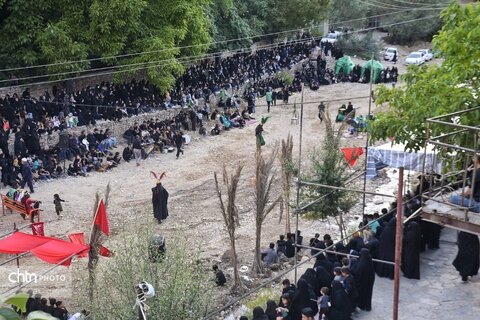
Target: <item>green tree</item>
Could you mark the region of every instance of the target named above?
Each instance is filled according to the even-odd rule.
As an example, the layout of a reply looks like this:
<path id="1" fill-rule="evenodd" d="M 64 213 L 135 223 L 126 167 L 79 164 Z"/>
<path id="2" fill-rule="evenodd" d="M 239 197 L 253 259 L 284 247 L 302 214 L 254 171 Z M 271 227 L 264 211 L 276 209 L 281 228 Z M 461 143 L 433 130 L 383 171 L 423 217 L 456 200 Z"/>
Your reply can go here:
<path id="1" fill-rule="evenodd" d="M 440 51 L 444 62 L 440 64 L 432 64 L 422 67 L 411 67 L 402 78 L 405 83 L 403 87 L 391 88 L 381 86 L 377 91 L 377 104 L 388 103 L 390 110 L 376 114 L 377 120 L 373 122 L 371 136 L 373 142 L 395 136 L 395 141 L 406 144 L 407 149 L 418 150 L 423 147 L 426 136 L 426 127 L 425 122 L 427 118 L 441 115 L 477 106 L 480 101 L 478 90 L 480 86 L 480 52 L 477 47 L 480 42 L 480 24 L 478 23 L 480 15 L 480 7 L 472 4 L 461 6 L 457 4 L 452 4 L 440 14 L 443 21 L 443 26 L 439 34 L 435 36 L 433 42 L 434 48 Z M 477 126 L 480 119 L 480 113 L 472 113 L 459 119 L 462 124 Z M 448 141 L 468 146 L 474 144 L 466 136 L 454 135 L 449 139 L 462 139 L 458 141 Z M 433 135 L 447 132 L 443 129 L 433 124 L 430 128 Z"/>
<path id="2" fill-rule="evenodd" d="M 350 211 L 357 201 L 356 195 L 352 192 L 322 187 L 314 184 L 328 185 L 328 186 L 344 188 L 349 177 L 347 170 L 348 166 L 340 149 L 341 137 L 345 123 L 340 127 L 337 131 L 327 111 L 324 115 L 324 121 L 326 130 L 321 151 L 317 149 L 312 153 L 310 170 L 305 179 L 313 184 L 305 184 L 302 190 L 302 196 L 303 200 L 314 203 L 309 206 L 308 210 L 314 218 L 323 219 L 327 217 L 333 217 L 338 225 L 342 239 L 346 234 L 344 215 Z"/>
<path id="3" fill-rule="evenodd" d="M 370 7 L 364 3 L 359 1 L 345 0 L 329 0 L 328 17 L 329 23 L 333 29 L 338 29 L 342 27 L 350 29 L 352 28 L 356 29 L 364 27 L 366 24 L 366 20 L 359 20 L 357 19 L 365 18 L 368 14 Z M 350 22 L 342 22 L 344 21 L 348 21 Z M 356 20 L 354 21 L 349 21 L 350 20 Z"/>
<path id="4" fill-rule="evenodd" d="M 68 63 L 63 62 L 82 60 L 89 58 L 101 58 L 101 63 L 95 61 L 95 66 L 113 66 L 132 73 L 148 65 L 146 73 L 151 81 L 165 91 L 173 85 L 175 80 L 184 71 L 184 63 L 178 59 L 184 56 L 200 55 L 206 52 L 211 42 L 211 20 L 207 13 L 211 0 L 81 0 L 77 1 L 67 0 L 45 0 L 33 1 L 5 0 L 0 3 L 0 42 L 7 44 L 0 47 L 0 68 L 22 67 L 26 65 L 45 64 L 55 64 L 46 68 L 30 69 L 16 72 L 17 76 L 43 75 L 47 73 L 84 71 L 92 67 L 88 62 Z M 137 63 L 136 67 L 120 67 L 132 63 Z M 125 56 L 117 59 L 109 58 L 116 55 Z M 181 50 L 177 47 L 188 47 Z M 74 73 L 65 77 L 73 77 Z M 149 54 L 136 54 L 146 52 Z"/>
<path id="5" fill-rule="evenodd" d="M 271 4 L 268 8 L 268 17 L 267 24 L 268 22 L 267 32 L 275 32 L 300 28 L 317 25 L 323 21 L 327 17 L 328 5 L 328 0 L 272 0 Z"/>
<path id="6" fill-rule="evenodd" d="M 352 56 L 356 55 L 364 59 L 370 60 L 373 54 L 375 59 L 379 59 L 380 50 L 381 50 L 380 46 L 379 41 L 374 38 L 372 33 L 370 32 L 365 35 L 349 34 L 342 37 L 337 41 L 336 46 L 339 49 L 346 55 Z"/>
<path id="7" fill-rule="evenodd" d="M 136 300 L 135 286 L 143 281 L 150 283 L 156 291 L 155 297 L 147 300 L 148 309 L 147 313 L 148 319 L 201 319 L 205 314 L 212 301 L 213 273 L 204 263 L 199 260 L 198 251 L 194 248 L 178 242 L 170 242 L 163 256 L 154 263 L 149 257 L 149 242 L 153 234 L 152 230 L 143 228 L 134 235 L 126 237 L 110 247 L 115 253 L 114 257 L 100 260 L 97 271 L 94 299 L 88 301 L 87 294 L 81 295 L 85 300 L 79 302 L 90 311 L 93 319 L 136 319 L 137 311 L 132 308 Z M 87 281 L 83 281 L 82 292 L 88 292 Z"/>

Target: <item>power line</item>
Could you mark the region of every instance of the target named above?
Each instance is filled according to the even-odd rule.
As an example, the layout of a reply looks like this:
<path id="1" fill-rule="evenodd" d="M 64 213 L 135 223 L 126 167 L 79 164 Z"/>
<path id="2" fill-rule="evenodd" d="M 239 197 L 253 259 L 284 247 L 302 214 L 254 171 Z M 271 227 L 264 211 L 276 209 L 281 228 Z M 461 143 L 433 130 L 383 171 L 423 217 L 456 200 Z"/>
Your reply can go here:
<path id="1" fill-rule="evenodd" d="M 367 0 L 363 1 L 364 0 L 358 0 L 358 1 L 367 5 L 375 6 L 384 9 L 407 9 L 409 10 L 413 8 L 411 7 L 399 6 L 397 5 L 386 3 L 381 2 L 373 0 L 369 0 L 369 3 Z"/>
<path id="2" fill-rule="evenodd" d="M 416 3 L 407 1 L 399 0 L 393 0 L 393 2 L 397 2 L 405 4 L 415 5 L 420 6 L 448 6 L 449 2 L 442 2 L 434 3 L 426 2 L 422 0 L 423 3 Z"/>
<path id="3" fill-rule="evenodd" d="M 140 108 L 134 107 L 125 107 L 114 105 L 95 105 L 91 104 L 71 103 L 72 108 L 78 107 L 95 108 L 118 109 L 116 108 L 125 109 L 133 109 L 137 110 Z M 321 102 L 327 103 L 332 102 L 339 102 L 349 100 L 360 100 L 369 98 L 369 96 L 358 96 L 356 97 L 345 98 L 339 99 L 319 100 L 304 102 L 305 105 L 317 104 Z M 43 101 L 35 100 L 39 103 L 43 103 L 59 105 L 63 105 L 66 103 L 61 102 L 47 101 Z M 294 106 L 296 103 L 287 103 L 285 104 L 281 104 L 281 106 Z M 257 104 L 256 107 L 267 107 L 267 104 Z M 28 101 L 32 101 L 31 99 L 23 98 L 19 98 L 19 100 Z M 178 109 L 178 106 L 173 107 Z M 216 107 L 211 109 L 218 109 Z M 231 107 L 232 110 L 235 107 Z M 151 107 L 146 107 L 149 108 Z"/>
<path id="4" fill-rule="evenodd" d="M 74 80 L 106 75 L 122 73 L 123 72 L 129 72 L 141 70 L 147 68 L 143 67 L 136 68 L 130 69 L 108 72 L 98 74 L 86 75 L 73 77 L 54 80 L 51 80 L 22 85 L 10 86 L 2 87 L 5 88 L 18 88 L 44 84 L 57 83 L 63 81 Z M 343 33 L 346 34 L 351 34 L 374 30 L 381 28 L 405 24 L 418 21 L 429 19 L 437 17 L 437 15 L 432 15 L 430 16 L 413 19 L 385 25 L 355 30 Z M 173 64 L 160 64 L 156 65 L 147 66 L 150 68 L 172 65 Z M 311 41 L 313 38 L 298 40 L 297 43 L 301 41 Z M 187 56 L 183 58 L 188 58 Z M 275 46 L 278 44 L 274 44 Z"/>
<path id="5" fill-rule="evenodd" d="M 417 8 L 408 6 L 409 7 L 403 6 L 401 6 L 394 4 L 387 3 L 375 0 L 356 0 L 363 4 L 371 6 L 382 9 L 398 9 L 407 11 L 419 9 L 418 7 Z M 420 6 L 422 8 L 429 6 L 436 6 L 433 8 L 440 8 L 435 4 L 430 4 L 410 3 L 417 6 Z M 447 8 L 445 4 L 442 8 Z"/>
<path id="6" fill-rule="evenodd" d="M 7 86 L 2 88 L 10 88 L 14 87 L 16 88 L 23 87 L 27 87 L 35 85 L 54 83 L 70 80 L 80 79 L 93 77 L 128 72 L 136 71 L 151 68 L 174 65 L 172 63 L 154 63 L 147 66 L 142 66 L 134 68 L 115 71 L 78 76 L 73 77 L 54 80 L 50 80 L 39 82 L 14 86 Z M 257 48 L 258 50 L 267 49 L 273 48 L 279 46 L 289 45 L 293 43 L 301 43 L 308 42 L 312 41 L 312 38 L 298 40 L 294 42 L 280 43 L 276 43 L 263 46 Z M 185 64 L 189 62 L 193 62 L 201 59 L 194 56 L 194 59 L 190 59 L 193 57 L 186 57 L 180 58 L 176 59 L 176 58 L 169 59 L 175 62 L 179 60 Z M 243 48 L 238 50 L 240 51 L 247 48 Z M 187 59 L 184 61 L 181 59 Z M 110 67 L 111 69 L 116 67 Z M 50 75 L 45 75 L 46 77 Z"/>
<path id="7" fill-rule="evenodd" d="M 8 79 L 0 80 L 0 83 L 16 81 L 35 79 L 47 77 L 52 77 L 71 74 L 75 74 L 87 72 L 93 72 L 112 69 L 125 67 L 145 65 L 155 64 L 155 63 L 172 61 L 173 62 L 186 59 L 191 61 L 200 60 L 221 56 L 222 54 L 226 53 L 224 50 L 215 52 L 193 56 L 188 56 L 176 58 L 172 58 L 160 60 L 119 65 L 97 68 L 80 71 L 69 71 L 65 72 L 32 76 L 13 79 Z M 312 37 L 313 38 L 295 40 L 285 43 L 283 41 L 257 47 L 256 49 L 259 50 L 272 47 L 278 45 L 288 45 L 296 43 L 306 42 L 311 41 L 316 38 Z M 250 50 L 250 48 L 244 47 L 232 51 L 228 51 L 229 54 L 234 54 L 239 53 L 245 50 Z"/>
<path id="8" fill-rule="evenodd" d="M 207 45 L 205 44 L 201 44 L 168 48 L 157 50 L 110 56 L 99 58 L 86 59 L 70 61 L 36 65 L 31 66 L 0 69 L 0 72 L 22 70 L 45 67 L 79 63 L 113 59 L 149 54 L 154 53 L 158 53 L 173 50 L 186 49 L 207 46 L 212 45 L 232 42 L 256 38 L 260 38 L 275 35 L 296 32 L 303 30 L 310 30 L 319 26 L 317 24 L 316 26 L 294 29 L 278 32 L 232 39 L 213 42 Z M 404 9 L 388 13 L 381 14 L 363 18 L 354 19 L 333 23 L 330 25 L 335 25 L 378 17 L 411 10 L 412 8 Z M 412 10 L 438 10 L 441 8 L 416 8 Z"/>

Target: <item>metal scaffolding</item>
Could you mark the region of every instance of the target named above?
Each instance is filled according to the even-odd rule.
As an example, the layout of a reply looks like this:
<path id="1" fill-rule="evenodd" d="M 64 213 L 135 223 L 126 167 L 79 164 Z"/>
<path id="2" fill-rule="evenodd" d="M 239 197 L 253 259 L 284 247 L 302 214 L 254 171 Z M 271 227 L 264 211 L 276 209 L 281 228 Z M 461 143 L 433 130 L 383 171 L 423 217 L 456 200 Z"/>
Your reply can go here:
<path id="1" fill-rule="evenodd" d="M 424 161 L 423 179 L 427 178 L 428 190 L 421 190 L 422 196 L 422 218 L 441 225 L 476 234 L 480 234 L 480 213 L 472 211 L 475 197 L 466 195 L 463 191 L 469 185 L 473 186 L 476 182 L 478 169 L 476 164 L 480 159 L 480 151 L 478 145 L 478 140 L 480 133 L 480 126 L 466 125 L 464 119 L 480 119 L 480 107 L 477 107 L 426 119 L 426 131 L 427 137 L 425 145 L 425 151 L 428 144 L 434 145 L 437 152 L 443 161 L 443 171 L 447 173 L 436 176 L 429 175 L 433 168 L 427 168 Z M 458 195 L 464 205 L 455 204 L 450 201 L 453 194 Z M 420 183 L 422 188 L 424 183 Z"/>

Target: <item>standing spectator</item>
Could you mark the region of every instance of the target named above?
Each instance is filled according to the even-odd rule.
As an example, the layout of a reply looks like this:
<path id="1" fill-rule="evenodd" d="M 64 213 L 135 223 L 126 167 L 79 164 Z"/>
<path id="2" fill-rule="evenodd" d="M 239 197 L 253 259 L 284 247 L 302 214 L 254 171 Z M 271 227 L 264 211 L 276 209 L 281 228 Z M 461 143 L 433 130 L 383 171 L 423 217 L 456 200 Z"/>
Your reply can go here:
<path id="1" fill-rule="evenodd" d="M 272 89 L 273 88 L 269 87 L 267 92 L 266 93 L 266 99 L 268 110 L 269 113 L 270 111 L 270 107 L 272 103 L 273 97 Z"/>
<path id="2" fill-rule="evenodd" d="M 318 107 L 318 116 L 320 120 L 321 124 L 323 121 L 323 116 L 325 112 L 325 106 L 323 102 L 321 102 Z"/>
<path id="3" fill-rule="evenodd" d="M 330 300 L 329 295 L 328 296 L 329 291 L 328 287 L 322 287 L 320 291 L 321 295 L 318 299 L 318 303 L 319 315 L 318 319 L 321 320 L 323 319 L 323 315 L 327 316 L 329 308 L 329 304 Z"/>
<path id="4" fill-rule="evenodd" d="M 136 135 L 132 142 L 133 148 L 133 153 L 135 158 L 136 164 L 136 166 L 140 166 L 140 162 L 142 157 L 142 148 L 140 140 L 138 135 Z"/>
<path id="5" fill-rule="evenodd" d="M 30 189 L 30 193 L 34 193 L 33 181 L 33 177 L 31 169 L 30 164 L 28 163 L 26 158 L 22 158 L 21 163 L 22 161 L 22 179 L 21 186 L 22 190 L 25 186 L 27 184 Z"/>
<path id="6" fill-rule="evenodd" d="M 181 152 L 183 156 L 184 151 L 182 150 L 183 140 L 183 136 L 181 131 L 176 131 L 174 139 L 177 150 L 176 157 L 177 160 L 179 157 L 179 155 Z"/>
<path id="7" fill-rule="evenodd" d="M 54 201 L 53 201 L 55 206 L 55 210 L 59 218 L 64 216 L 61 213 L 63 212 L 63 208 L 61 202 L 65 202 L 65 200 L 61 199 L 59 195 L 60 194 L 54 194 Z"/>

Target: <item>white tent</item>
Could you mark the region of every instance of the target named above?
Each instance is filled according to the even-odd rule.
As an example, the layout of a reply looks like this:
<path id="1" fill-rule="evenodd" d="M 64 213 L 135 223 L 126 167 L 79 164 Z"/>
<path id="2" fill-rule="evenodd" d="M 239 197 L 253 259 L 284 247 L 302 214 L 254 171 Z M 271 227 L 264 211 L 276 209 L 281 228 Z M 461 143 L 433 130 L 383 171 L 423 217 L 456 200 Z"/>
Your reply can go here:
<path id="1" fill-rule="evenodd" d="M 416 152 L 409 152 L 405 151 L 405 145 L 401 144 L 396 144 L 388 143 L 380 146 L 368 148 L 367 169 L 367 179 L 371 179 L 377 175 L 377 170 L 381 169 L 387 166 L 397 168 L 403 167 L 407 170 L 421 172 L 423 171 L 424 159 L 425 161 L 425 171 L 428 172 L 441 173 L 441 165 L 440 160 L 436 155 L 434 148 L 434 145 L 427 145 L 427 148 Z"/>

